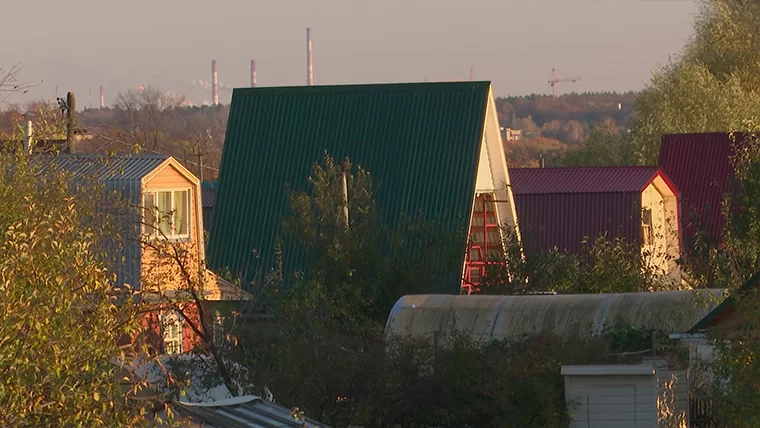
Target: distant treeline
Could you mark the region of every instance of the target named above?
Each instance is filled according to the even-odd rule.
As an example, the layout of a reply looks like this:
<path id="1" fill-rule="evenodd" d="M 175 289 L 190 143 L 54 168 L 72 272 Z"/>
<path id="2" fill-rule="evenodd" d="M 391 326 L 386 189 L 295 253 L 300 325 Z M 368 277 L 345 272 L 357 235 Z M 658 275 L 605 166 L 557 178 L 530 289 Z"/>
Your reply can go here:
<path id="1" fill-rule="evenodd" d="M 496 98 L 496 104 L 501 127 L 523 130 L 522 141 L 505 143 L 509 165 L 519 167 L 534 167 L 539 166 L 542 156 L 549 166 L 558 155 L 585 142 L 594 131 L 603 128 L 606 135 L 625 132 L 638 92 L 617 93 L 613 92 L 596 93 L 568 94 L 554 98 L 548 95 L 535 95 L 516 97 Z"/>

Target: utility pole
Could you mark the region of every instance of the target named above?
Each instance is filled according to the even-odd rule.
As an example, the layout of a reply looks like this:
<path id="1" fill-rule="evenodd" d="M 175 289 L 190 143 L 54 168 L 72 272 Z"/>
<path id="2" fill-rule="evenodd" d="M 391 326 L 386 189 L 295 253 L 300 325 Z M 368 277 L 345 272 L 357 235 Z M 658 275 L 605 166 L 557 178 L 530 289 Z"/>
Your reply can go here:
<path id="1" fill-rule="evenodd" d="M 198 161 L 198 177 L 201 183 L 204 181 L 203 178 L 203 171 L 204 167 L 203 164 L 203 160 L 204 156 L 200 149 L 200 145 L 197 145 L 196 148 L 194 155 L 197 157 Z"/>
<path id="2" fill-rule="evenodd" d="M 349 230 L 349 210 L 348 199 L 347 180 L 347 176 L 345 170 L 342 174 L 342 188 L 343 204 L 344 216 L 345 228 Z"/>

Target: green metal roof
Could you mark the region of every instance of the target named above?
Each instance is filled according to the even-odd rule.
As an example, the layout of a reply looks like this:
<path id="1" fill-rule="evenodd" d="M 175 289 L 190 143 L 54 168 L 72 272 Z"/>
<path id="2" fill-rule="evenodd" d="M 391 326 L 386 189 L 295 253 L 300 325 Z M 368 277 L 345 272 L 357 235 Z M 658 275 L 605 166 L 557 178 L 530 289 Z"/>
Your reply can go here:
<path id="1" fill-rule="evenodd" d="M 234 89 L 218 182 L 215 210 L 207 254 L 209 267 L 217 271 L 225 270 L 250 280 L 258 269 L 267 270 L 273 266 L 275 238 L 282 233 L 280 225 L 288 211 L 286 182 L 296 191 L 307 191 L 307 179 L 315 163 L 322 160 L 325 149 L 337 161 L 346 157 L 372 174 L 377 202 L 390 226 L 401 215 L 416 215 L 421 211 L 425 218 L 466 230 L 472 206 L 490 87 L 490 82 L 430 83 L 258 88 Z M 283 251 L 283 269 L 285 274 L 306 268 L 303 251 L 285 240 Z M 452 266 L 445 289 L 458 294 L 463 265 Z M 466 243 L 462 241 L 463 258 Z"/>

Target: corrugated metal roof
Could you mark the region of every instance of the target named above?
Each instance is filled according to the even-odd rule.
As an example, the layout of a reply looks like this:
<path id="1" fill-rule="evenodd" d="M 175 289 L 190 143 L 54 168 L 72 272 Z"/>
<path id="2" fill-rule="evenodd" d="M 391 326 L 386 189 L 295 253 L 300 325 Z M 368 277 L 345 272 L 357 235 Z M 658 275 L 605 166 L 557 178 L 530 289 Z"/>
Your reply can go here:
<path id="1" fill-rule="evenodd" d="M 610 193 L 580 193 L 520 194 L 516 191 L 514 198 L 524 249 L 528 255 L 546 251 L 556 248 L 573 253 L 579 253 L 585 238 L 593 239 L 603 233 L 610 239 L 622 238 L 631 243 L 640 242 L 641 196 L 640 191 Z"/>
<path id="2" fill-rule="evenodd" d="M 200 405 L 180 402 L 176 403 L 181 413 L 191 415 L 212 427 L 223 428 L 274 428 L 278 427 L 329 428 L 329 426 L 307 418 L 300 421 L 291 416 L 291 410 L 282 406 L 268 402 L 258 397 L 252 396 L 243 396 L 228 400 L 229 403 L 211 403 Z"/>
<path id="3" fill-rule="evenodd" d="M 69 173 L 76 179 L 92 180 L 96 182 L 103 182 L 107 188 L 119 194 L 136 206 L 142 204 L 141 198 L 142 192 L 142 178 L 160 166 L 170 156 L 162 155 L 118 155 L 114 156 L 100 155 L 81 155 L 59 154 L 52 159 L 52 164 Z M 139 211 L 125 214 L 124 224 L 120 225 L 122 237 L 125 245 L 120 250 L 113 250 L 111 256 L 113 261 L 118 284 L 128 283 L 135 288 L 139 288 L 141 265 L 141 250 L 138 239 L 141 228 L 141 219 Z"/>
<path id="4" fill-rule="evenodd" d="M 489 82 L 450 82 L 444 83 L 366 85 L 239 89 L 234 90 L 220 171 L 212 230 L 208 247 L 208 262 L 212 269 L 226 269 L 251 279 L 255 272 L 273 267 L 275 238 L 281 234 L 280 223 L 288 210 L 285 186 L 288 182 L 295 191 L 305 191 L 313 165 L 321 160 L 326 149 L 336 160 L 347 157 L 373 174 L 376 199 L 391 227 L 400 214 L 415 216 L 421 211 L 424 216 L 466 231 L 472 207 L 478 162 L 490 86 Z M 284 241 L 283 267 L 286 274 L 305 267 L 305 253 L 292 242 Z M 444 273 L 447 292 L 458 293 L 463 266 L 451 266 L 451 271 Z M 253 250 L 258 250 L 259 260 Z"/>
<path id="5" fill-rule="evenodd" d="M 119 155 L 115 156 L 99 155 L 71 155 L 63 154 L 56 157 L 55 164 L 59 167 L 71 173 L 76 177 L 88 177 L 106 182 L 129 181 L 139 181 L 166 160 L 170 156 L 149 154 L 143 155 Z"/>
<path id="6" fill-rule="evenodd" d="M 579 252 L 585 238 L 593 239 L 605 233 L 608 239 L 621 238 L 634 244 L 640 241 L 641 192 L 659 175 L 677 196 L 678 191 L 666 174 L 658 167 L 590 167 L 586 168 L 520 168 L 510 169 L 510 176 L 521 233 L 526 253 L 531 254 L 556 248 L 574 253 Z"/>
<path id="7" fill-rule="evenodd" d="M 533 296 L 481 296 L 411 295 L 400 298 L 390 312 L 385 329 L 385 335 L 408 335 L 422 337 L 445 337 L 455 332 L 463 333 L 475 341 L 500 340 L 528 335 L 553 334 L 568 336 L 580 334 L 601 334 L 606 323 L 625 322 L 631 325 L 647 328 L 664 329 L 670 332 L 685 332 L 717 305 L 716 300 L 725 293 L 717 288 L 708 290 L 601 294 Z"/>
<path id="8" fill-rule="evenodd" d="M 205 208 L 213 208 L 215 204 L 216 192 L 216 188 L 204 187 L 202 190 L 202 206 L 205 210 Z"/>
<path id="9" fill-rule="evenodd" d="M 681 229 L 685 247 L 689 245 L 699 230 L 698 225 L 703 225 L 710 236 L 717 238 L 722 230 L 723 220 L 721 213 L 721 204 L 734 172 L 729 158 L 734 153 L 731 134 L 725 133 L 666 134 L 662 138 L 659 160 L 659 165 L 667 174 L 681 193 Z M 743 144 L 745 134 L 735 133 L 736 143 Z"/>
<path id="10" fill-rule="evenodd" d="M 659 167 L 626 167 L 563 168 L 511 168 L 509 172 L 512 186 L 513 194 L 591 193 L 632 192 L 640 192 L 652 181 L 659 171 Z"/>

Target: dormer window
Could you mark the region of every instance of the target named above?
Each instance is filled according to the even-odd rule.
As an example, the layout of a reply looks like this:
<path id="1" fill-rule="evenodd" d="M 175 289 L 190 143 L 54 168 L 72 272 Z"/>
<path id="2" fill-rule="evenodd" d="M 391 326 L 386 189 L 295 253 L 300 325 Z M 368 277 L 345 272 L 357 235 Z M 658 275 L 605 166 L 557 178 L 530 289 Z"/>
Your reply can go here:
<path id="1" fill-rule="evenodd" d="M 143 205 L 145 212 L 143 231 L 146 235 L 162 239 L 187 239 L 190 235 L 190 189 L 180 190 L 148 190 L 143 193 Z"/>

